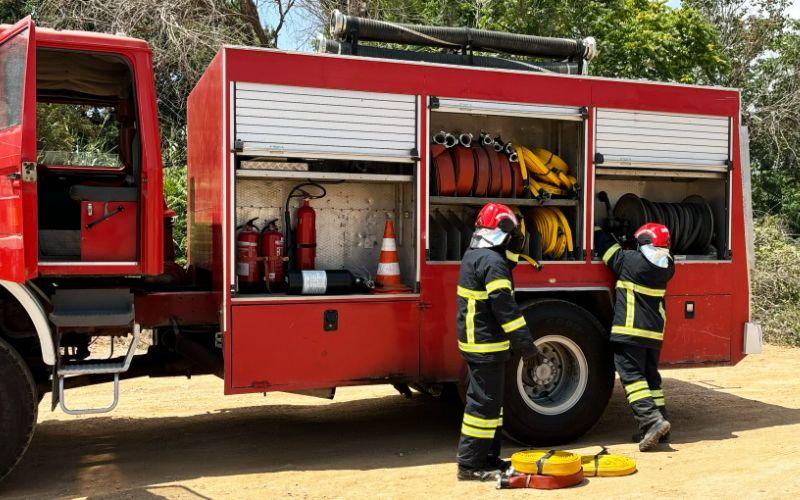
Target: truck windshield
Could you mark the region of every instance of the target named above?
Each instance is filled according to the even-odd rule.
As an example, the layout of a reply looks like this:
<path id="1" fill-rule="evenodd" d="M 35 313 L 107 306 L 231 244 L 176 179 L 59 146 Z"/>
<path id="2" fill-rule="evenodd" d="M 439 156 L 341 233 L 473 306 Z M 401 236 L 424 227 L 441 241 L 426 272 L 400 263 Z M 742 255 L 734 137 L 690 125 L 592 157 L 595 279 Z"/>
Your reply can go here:
<path id="1" fill-rule="evenodd" d="M 25 63 L 28 40 L 28 29 L 8 40 L 0 46 L 0 131 L 20 124 L 22 108 L 24 79 Z"/>
<path id="2" fill-rule="evenodd" d="M 37 106 L 37 120 L 38 162 L 47 165 L 105 167 L 116 169 L 122 167 L 118 149 L 119 137 L 119 124 L 114 115 L 114 107 L 79 104 L 45 103 L 39 102 Z"/>

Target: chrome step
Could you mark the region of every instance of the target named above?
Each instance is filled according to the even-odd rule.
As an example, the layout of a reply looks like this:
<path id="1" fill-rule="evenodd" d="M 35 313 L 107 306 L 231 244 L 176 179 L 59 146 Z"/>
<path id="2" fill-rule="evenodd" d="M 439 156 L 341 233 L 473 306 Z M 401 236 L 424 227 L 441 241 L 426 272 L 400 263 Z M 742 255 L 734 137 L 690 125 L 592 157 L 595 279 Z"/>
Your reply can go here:
<path id="1" fill-rule="evenodd" d="M 64 413 L 72 415 L 100 414 L 110 412 L 117 406 L 119 398 L 119 375 L 129 369 L 139 341 L 141 329 L 138 323 L 133 324 L 133 337 L 129 346 L 126 356 L 118 361 L 110 361 L 104 360 L 96 362 L 90 361 L 78 364 L 65 365 L 58 368 L 59 396 L 59 405 Z M 66 376 L 85 375 L 94 375 L 97 374 L 114 374 L 113 401 L 109 406 L 102 408 L 78 409 L 71 409 L 66 406 L 64 392 L 64 381 Z"/>

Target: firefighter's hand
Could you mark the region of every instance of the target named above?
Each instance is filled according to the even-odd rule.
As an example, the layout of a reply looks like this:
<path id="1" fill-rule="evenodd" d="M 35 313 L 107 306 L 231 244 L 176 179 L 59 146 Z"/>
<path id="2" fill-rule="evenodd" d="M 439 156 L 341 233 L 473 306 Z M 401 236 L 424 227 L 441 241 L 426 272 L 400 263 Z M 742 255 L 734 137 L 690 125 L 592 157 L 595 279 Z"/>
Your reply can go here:
<path id="1" fill-rule="evenodd" d="M 524 363 L 522 371 L 522 382 L 529 386 L 535 386 L 537 384 L 533 378 L 535 372 L 538 366 L 545 363 L 546 358 L 542 352 L 535 345 L 533 349 L 527 352 L 522 356 Z"/>
<path id="2" fill-rule="evenodd" d="M 540 365 L 547 359 L 537 346 L 533 345 L 530 349 L 525 351 L 522 355 L 524 362 L 529 366 L 534 368 Z"/>

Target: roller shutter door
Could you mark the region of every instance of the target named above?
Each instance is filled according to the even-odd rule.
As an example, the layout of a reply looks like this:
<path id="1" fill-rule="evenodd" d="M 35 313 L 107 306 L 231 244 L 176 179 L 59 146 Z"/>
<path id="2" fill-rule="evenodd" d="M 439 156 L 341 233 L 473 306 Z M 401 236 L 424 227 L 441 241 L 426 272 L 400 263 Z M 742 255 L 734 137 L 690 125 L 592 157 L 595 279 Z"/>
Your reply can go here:
<path id="1" fill-rule="evenodd" d="M 531 118 L 572 121 L 582 121 L 585 117 L 585 108 L 550 105 L 542 105 L 513 103 L 494 101 L 484 101 L 464 99 L 432 98 L 431 107 L 435 111 L 476 115 L 497 116 L 516 116 L 526 118 Z"/>
<path id="2" fill-rule="evenodd" d="M 235 116 L 234 141 L 237 152 L 242 155 L 253 156 L 294 157 L 314 159 L 348 159 L 374 161 L 415 161 L 416 154 L 417 100 L 416 96 L 246 83 L 235 83 Z"/>
<path id="3" fill-rule="evenodd" d="M 730 154 L 730 118 L 725 117 L 656 113 L 605 109 L 596 109 L 596 136 L 595 140 L 596 162 L 599 166 L 619 167 L 670 168 L 711 171 L 723 171 L 728 169 Z"/>

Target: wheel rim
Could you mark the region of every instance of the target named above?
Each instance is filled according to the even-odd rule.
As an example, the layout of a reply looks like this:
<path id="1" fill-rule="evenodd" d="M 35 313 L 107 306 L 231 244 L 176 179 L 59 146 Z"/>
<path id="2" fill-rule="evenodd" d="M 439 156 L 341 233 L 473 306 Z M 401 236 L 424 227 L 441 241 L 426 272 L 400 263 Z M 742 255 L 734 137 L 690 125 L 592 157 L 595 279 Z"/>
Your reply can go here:
<path id="1" fill-rule="evenodd" d="M 517 369 L 517 387 L 524 402 L 533 410 L 543 415 L 559 415 L 571 409 L 582 397 L 586 389 L 588 378 L 588 364 L 581 348 L 573 341 L 563 336 L 549 335 L 536 340 L 536 344 L 547 360 L 535 370 L 521 360 Z M 527 380 L 534 382 L 532 386 L 523 381 L 523 371 L 528 373 Z"/>

